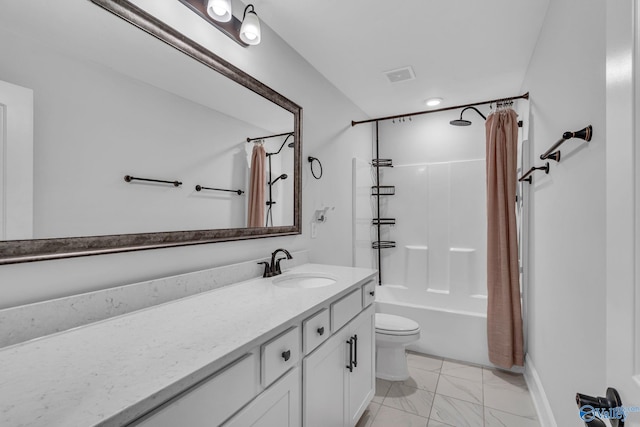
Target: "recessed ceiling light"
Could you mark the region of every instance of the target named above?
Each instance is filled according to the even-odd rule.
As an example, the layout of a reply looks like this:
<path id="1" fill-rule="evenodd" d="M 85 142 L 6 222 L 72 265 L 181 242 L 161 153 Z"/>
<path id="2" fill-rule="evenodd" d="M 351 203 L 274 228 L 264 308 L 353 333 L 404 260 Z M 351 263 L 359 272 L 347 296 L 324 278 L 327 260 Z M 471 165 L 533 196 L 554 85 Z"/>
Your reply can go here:
<path id="1" fill-rule="evenodd" d="M 443 100 L 442 98 L 437 97 L 435 98 L 431 98 L 426 100 L 425 103 L 427 106 L 432 107 L 437 106 L 441 104 Z"/>

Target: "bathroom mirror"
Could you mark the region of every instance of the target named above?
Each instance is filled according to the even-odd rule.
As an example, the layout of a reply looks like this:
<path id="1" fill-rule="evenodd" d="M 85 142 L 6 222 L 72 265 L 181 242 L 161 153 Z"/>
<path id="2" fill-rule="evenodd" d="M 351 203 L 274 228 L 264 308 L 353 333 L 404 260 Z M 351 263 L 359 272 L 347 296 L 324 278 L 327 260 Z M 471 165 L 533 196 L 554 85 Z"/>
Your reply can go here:
<path id="1" fill-rule="evenodd" d="M 0 154 L 0 264 L 4 264 L 294 234 L 300 234 L 301 176 L 301 107 L 125 0 L 63 0 L 54 2 L 1 2 L 0 7 L 0 46 L 4 55 L 0 67 L 0 136 Z M 260 138 L 271 161 L 265 160 L 266 184 L 263 190 L 272 210 L 265 206 L 264 226 L 246 227 L 251 173 L 251 154 L 255 138 Z M 16 100 L 6 97 L 6 88 L 31 97 L 33 123 L 16 118 Z M 11 135 L 18 125 L 33 133 L 32 146 L 17 146 Z"/>

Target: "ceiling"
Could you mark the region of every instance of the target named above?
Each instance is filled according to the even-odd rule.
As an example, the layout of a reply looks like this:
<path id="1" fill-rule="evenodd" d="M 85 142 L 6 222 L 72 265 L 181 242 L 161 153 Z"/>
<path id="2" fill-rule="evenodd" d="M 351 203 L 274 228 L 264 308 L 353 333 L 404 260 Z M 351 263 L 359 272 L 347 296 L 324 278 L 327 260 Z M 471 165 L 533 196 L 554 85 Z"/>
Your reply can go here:
<path id="1" fill-rule="evenodd" d="M 440 107 L 519 95 L 529 62 L 544 20 L 549 0 L 403 0 L 395 2 L 374 0 L 254 0 L 259 17 L 370 117 L 380 117 L 429 109 L 424 103 L 427 98 L 440 97 L 444 100 Z M 411 66 L 416 78 L 391 84 L 384 72 Z"/>

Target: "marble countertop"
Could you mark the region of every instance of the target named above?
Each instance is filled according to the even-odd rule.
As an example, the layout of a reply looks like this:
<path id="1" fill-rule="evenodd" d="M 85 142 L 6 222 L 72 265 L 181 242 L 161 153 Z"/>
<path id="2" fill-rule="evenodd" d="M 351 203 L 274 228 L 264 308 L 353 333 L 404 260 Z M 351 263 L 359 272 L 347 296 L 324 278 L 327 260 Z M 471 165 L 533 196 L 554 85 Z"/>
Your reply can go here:
<path id="1" fill-rule="evenodd" d="M 121 426 L 221 368 L 238 356 L 261 342 L 264 336 L 310 315 L 321 305 L 344 294 L 374 274 L 376 270 L 313 264 L 306 264 L 288 270 L 283 273 L 313 272 L 328 274 L 338 279 L 334 285 L 313 289 L 299 289 L 274 286 L 271 279 L 253 279 L 34 340 L 0 349 L 0 426 L 55 427 Z"/>

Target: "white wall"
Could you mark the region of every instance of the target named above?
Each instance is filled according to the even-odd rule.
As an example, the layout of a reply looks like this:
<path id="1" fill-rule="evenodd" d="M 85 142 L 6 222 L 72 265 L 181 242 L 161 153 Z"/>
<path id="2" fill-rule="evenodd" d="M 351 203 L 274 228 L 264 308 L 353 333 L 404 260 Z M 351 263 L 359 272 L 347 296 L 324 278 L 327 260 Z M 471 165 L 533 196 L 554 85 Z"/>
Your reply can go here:
<path id="1" fill-rule="evenodd" d="M 302 235 L 146 251 L 53 261 L 0 266 L 0 308 L 103 288 L 266 256 L 278 246 L 293 250 L 310 248 L 312 261 L 350 265 L 352 260 L 351 239 L 351 158 L 357 156 L 366 158 L 370 156 L 370 128 L 366 126 L 350 127 L 350 120 L 366 116 L 264 24 L 263 41 L 259 46 L 244 49 L 191 13 L 183 16 L 170 10 L 174 3 L 145 1 L 145 6 L 159 8 L 155 12 L 167 20 L 174 20 L 171 24 L 193 37 L 213 51 L 303 107 L 303 188 Z M 58 15 L 50 19 L 84 18 L 91 24 L 106 16 L 114 20 L 118 19 L 89 2 L 65 1 L 55 2 Z M 336 206 L 327 222 L 318 227 L 318 239 L 311 242 L 309 236 L 309 225 L 315 208 L 322 204 Z M 323 162 L 324 174 L 321 180 L 311 178 L 306 160 L 308 154 L 318 158 Z M 102 34 L 106 29 L 93 25 L 94 30 Z"/>
<path id="2" fill-rule="evenodd" d="M 531 93 L 529 119 L 532 161 L 537 165 L 542 165 L 539 155 L 560 138 L 563 132 L 578 130 L 589 124 L 593 125 L 594 132 L 593 141 L 569 140 L 561 147 L 562 157 L 560 164 L 551 161 L 550 175 L 536 173 L 530 189 L 530 252 L 529 287 L 526 299 L 528 316 L 528 355 L 538 374 L 558 426 L 584 426 L 578 415 L 574 397 L 576 392 L 603 394 L 605 386 L 605 138 L 605 2 L 601 0 L 559 0 L 550 2 L 547 16 L 522 88 Z"/>

